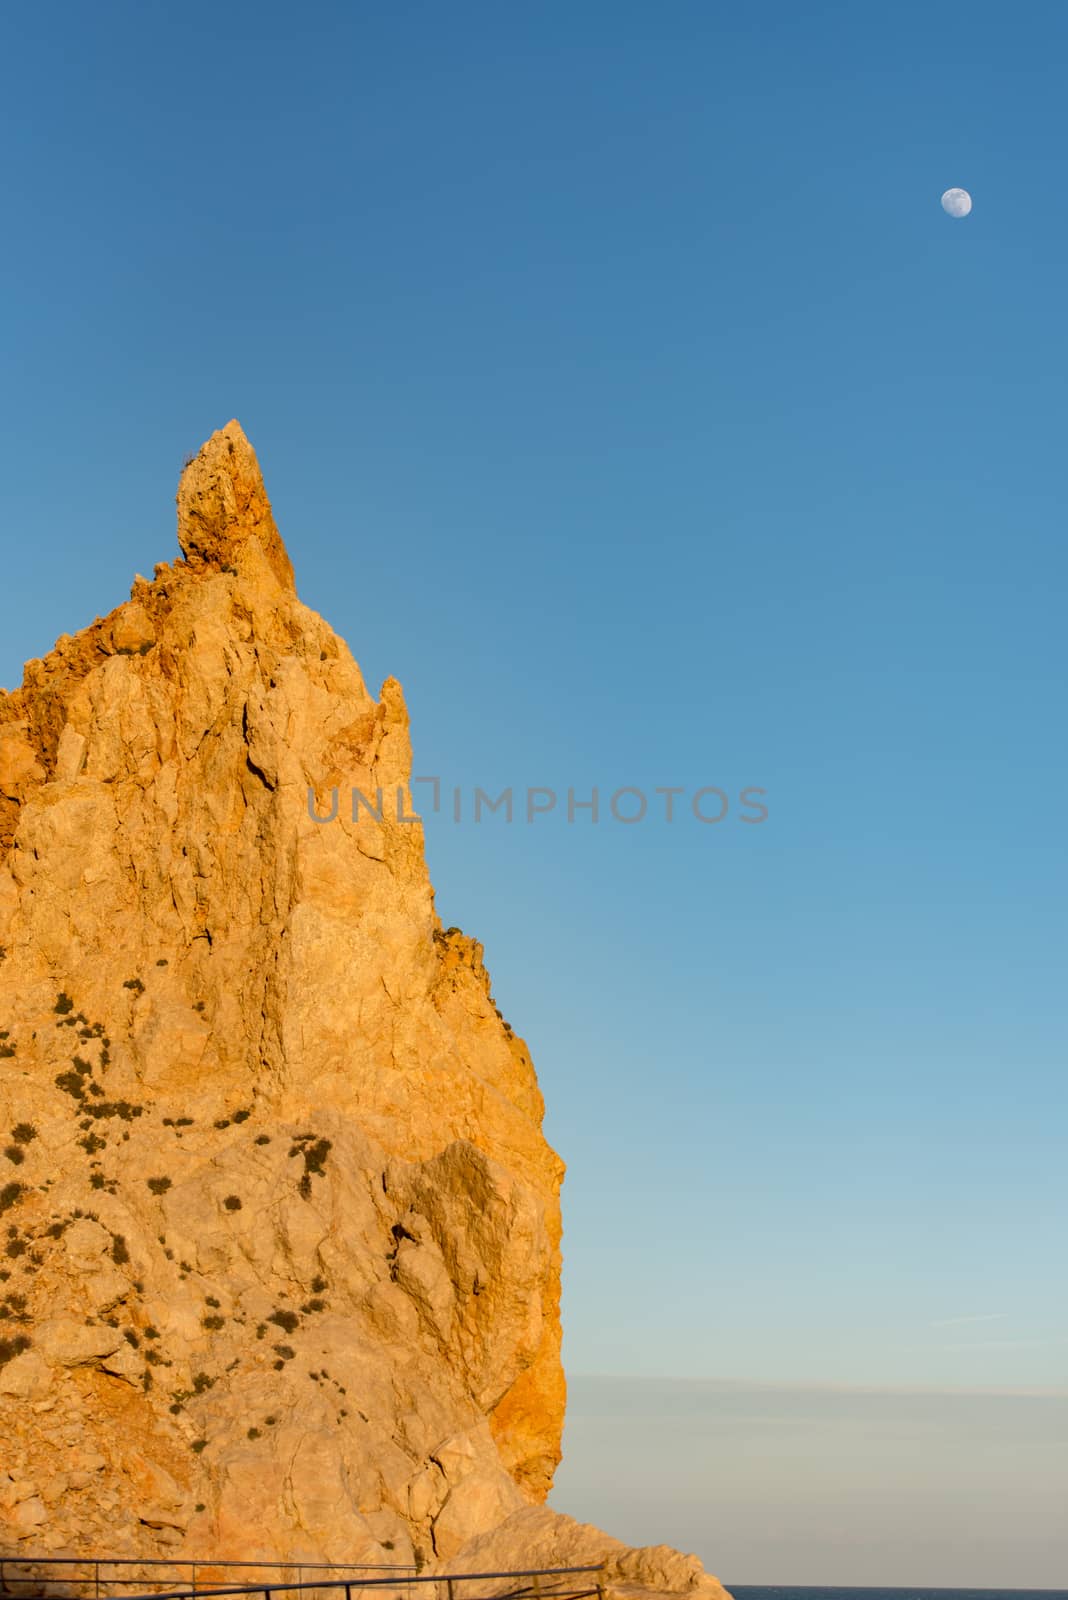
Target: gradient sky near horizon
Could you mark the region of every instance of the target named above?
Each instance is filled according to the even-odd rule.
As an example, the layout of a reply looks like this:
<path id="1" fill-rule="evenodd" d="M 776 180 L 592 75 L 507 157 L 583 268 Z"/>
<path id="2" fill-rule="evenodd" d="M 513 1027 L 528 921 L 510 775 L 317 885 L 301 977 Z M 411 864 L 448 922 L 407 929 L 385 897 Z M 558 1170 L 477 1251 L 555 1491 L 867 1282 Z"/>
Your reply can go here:
<path id="1" fill-rule="evenodd" d="M 1058 1590 L 1066 1600 L 1065 1439 L 1068 1426 L 1068 1395 L 958 1390 L 905 1390 L 592 1377 L 573 1380 L 554 1504 L 598 1525 L 622 1529 L 634 1543 L 664 1542 L 697 1554 L 725 1584 L 902 1587 L 915 1600 L 943 1588 Z"/>
<path id="2" fill-rule="evenodd" d="M 600 1377 L 1068 1392 L 1066 1117 L 1065 441 L 1068 229 L 1064 182 L 1068 10 L 1056 3 L 762 4 L 323 5 L 102 3 L 11 11 L 0 70 L 4 141 L 0 502 L 4 557 L 0 682 L 126 595 L 133 574 L 175 554 L 173 492 L 184 456 L 235 414 L 257 447 L 302 595 L 346 637 L 373 687 L 395 673 L 412 709 L 416 769 L 458 789 L 676 787 L 766 788 L 768 823 L 673 821 L 601 822 L 426 816 L 440 914 L 484 940 L 498 1004 L 531 1045 L 548 1104 L 547 1133 L 565 1158 L 565 1356 L 570 1373 Z M 792 1582 L 831 1581 L 829 1544 L 808 1549 Z M 953 222 L 938 200 L 954 184 L 973 193 L 972 216 Z M 1051 1455 L 1021 1454 L 1037 1495 Z"/>

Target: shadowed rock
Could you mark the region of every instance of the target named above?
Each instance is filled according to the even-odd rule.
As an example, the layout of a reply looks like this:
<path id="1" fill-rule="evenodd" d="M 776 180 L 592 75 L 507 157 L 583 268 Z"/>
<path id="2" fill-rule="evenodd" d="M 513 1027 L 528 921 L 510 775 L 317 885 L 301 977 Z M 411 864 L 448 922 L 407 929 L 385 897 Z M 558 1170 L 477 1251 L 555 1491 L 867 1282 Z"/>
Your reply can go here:
<path id="1" fill-rule="evenodd" d="M 252 447 L 235 421 L 213 435 L 182 475 L 177 504 L 182 560 L 134 582 L 130 601 L 28 665 L 22 688 L 0 696 L 0 1194 L 5 1254 L 0 1279 L 0 1555 L 35 1549 L 358 1562 L 462 1562 L 471 1548 L 511 1567 L 538 1550 L 611 1556 L 616 1581 L 665 1589 L 715 1586 L 691 1560 L 657 1551 L 631 1561 L 625 1548 L 542 1507 L 560 1455 L 564 1402 L 559 1319 L 561 1162 L 542 1136 L 543 1103 L 526 1044 L 500 1020 L 478 942 L 440 924 L 409 796 L 410 746 L 403 692 L 391 678 L 374 698 L 343 640 L 299 601 Z M 385 796 L 380 819 L 351 813 L 351 789 Z"/>
<path id="2" fill-rule="evenodd" d="M 278 581 L 291 589 L 294 584 L 293 568 L 275 524 L 255 452 L 237 421 L 232 419 L 224 428 L 215 432 L 183 470 L 177 495 L 179 544 L 186 558 L 219 568 L 236 563 L 249 541 L 257 541 Z"/>

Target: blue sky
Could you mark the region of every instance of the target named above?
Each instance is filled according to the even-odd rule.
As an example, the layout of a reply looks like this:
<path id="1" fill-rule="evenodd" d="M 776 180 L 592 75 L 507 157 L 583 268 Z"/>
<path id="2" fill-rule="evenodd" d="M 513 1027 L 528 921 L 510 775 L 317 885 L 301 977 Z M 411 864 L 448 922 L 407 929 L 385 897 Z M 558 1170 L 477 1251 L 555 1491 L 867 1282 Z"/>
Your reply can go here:
<path id="1" fill-rule="evenodd" d="M 442 916 L 484 939 L 500 1005 L 531 1045 L 549 1105 L 548 1132 L 566 1159 L 566 1359 L 573 1374 L 899 1386 L 1068 1388 L 1065 1139 L 1064 431 L 1066 354 L 1063 70 L 1068 14 L 1059 4 L 765 4 L 319 5 L 309 16 L 263 1 L 218 7 L 62 4 L 10 18 L 0 79 L 5 165 L 0 485 L 5 597 L 0 679 L 125 596 L 133 574 L 175 554 L 172 494 L 183 457 L 234 414 L 257 446 L 303 596 L 347 638 L 373 686 L 394 672 L 409 695 L 418 768 L 469 795 L 480 786 L 766 788 L 767 824 L 641 823 L 427 819 L 428 850 Z M 973 215 L 952 222 L 938 204 L 951 184 L 973 192 Z"/>

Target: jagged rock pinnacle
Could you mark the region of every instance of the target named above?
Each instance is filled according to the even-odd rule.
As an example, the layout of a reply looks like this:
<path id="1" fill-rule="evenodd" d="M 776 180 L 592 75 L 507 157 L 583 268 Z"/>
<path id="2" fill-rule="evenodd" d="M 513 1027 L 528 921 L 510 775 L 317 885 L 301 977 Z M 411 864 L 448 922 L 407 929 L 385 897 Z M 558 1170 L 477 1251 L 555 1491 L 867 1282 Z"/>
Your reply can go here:
<path id="1" fill-rule="evenodd" d="M 293 569 L 273 517 L 256 454 L 239 423 L 234 419 L 212 435 L 182 472 L 177 495 L 179 545 L 188 560 L 219 567 L 234 564 L 242 548 L 255 538 L 279 581 L 288 589 L 294 586 Z"/>
<path id="2" fill-rule="evenodd" d="M 542 1133 L 544 1104 L 528 1049 L 496 1008 L 480 944 L 440 922 L 410 801 L 411 752 L 402 692 L 390 678 L 375 701 L 345 643 L 298 598 L 251 445 L 235 421 L 210 438 L 183 473 L 177 497 L 182 561 L 134 582 L 130 600 L 27 665 L 23 686 L 0 700 L 0 1559 L 50 1553 L 417 1565 L 477 1572 L 605 1563 L 606 1600 L 728 1600 L 696 1560 L 659 1548 L 636 1552 L 544 1505 L 559 1457 L 565 1400 L 559 1315 L 562 1163 Z M 378 795 L 378 818 L 347 800 Z"/>

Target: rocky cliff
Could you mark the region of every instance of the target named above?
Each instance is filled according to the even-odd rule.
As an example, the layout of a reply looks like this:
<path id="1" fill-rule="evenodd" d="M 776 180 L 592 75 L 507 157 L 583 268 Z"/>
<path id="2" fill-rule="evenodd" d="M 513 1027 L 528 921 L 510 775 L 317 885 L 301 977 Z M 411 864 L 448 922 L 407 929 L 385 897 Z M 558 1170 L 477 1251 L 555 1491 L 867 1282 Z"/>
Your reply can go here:
<path id="1" fill-rule="evenodd" d="M 559 1456 L 564 1404 L 559 1315 L 561 1163 L 541 1134 L 543 1104 L 527 1048 L 495 1008 L 479 945 L 437 919 L 419 825 L 394 800 L 410 780 L 409 730 L 400 685 L 388 679 L 376 701 L 346 646 L 298 597 L 251 445 L 232 422 L 184 470 L 177 499 L 181 559 L 134 583 L 129 602 L 27 666 L 22 688 L 0 697 L 0 1553 L 93 1550 L 456 1564 L 474 1559 L 610 1559 L 621 1583 L 716 1592 L 696 1562 L 662 1552 L 633 1552 L 542 1507 Z M 384 800 L 379 817 L 349 809 L 352 788 Z"/>

